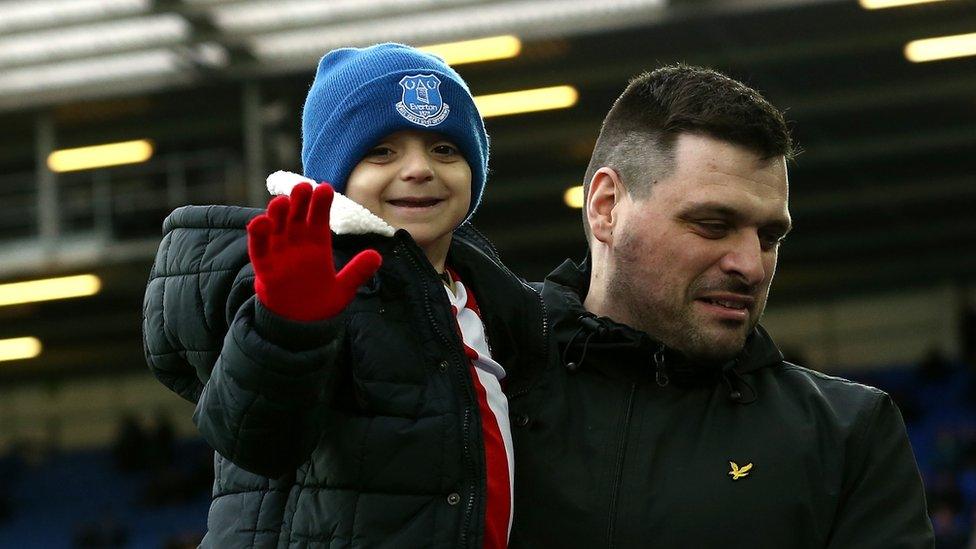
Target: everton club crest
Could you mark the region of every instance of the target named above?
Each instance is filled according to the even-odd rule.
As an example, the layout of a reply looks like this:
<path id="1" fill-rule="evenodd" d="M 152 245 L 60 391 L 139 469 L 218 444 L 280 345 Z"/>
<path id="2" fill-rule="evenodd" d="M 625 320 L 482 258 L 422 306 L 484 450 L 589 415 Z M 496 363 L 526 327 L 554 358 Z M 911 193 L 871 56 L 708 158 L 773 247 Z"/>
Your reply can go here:
<path id="1" fill-rule="evenodd" d="M 403 77 L 398 84 L 402 87 L 402 99 L 396 105 L 397 112 L 406 119 L 413 123 L 427 127 L 434 126 L 444 121 L 448 116 L 450 109 L 449 105 L 443 101 L 439 90 L 441 83 L 437 76 L 432 74 L 427 75 L 420 74 Z"/>

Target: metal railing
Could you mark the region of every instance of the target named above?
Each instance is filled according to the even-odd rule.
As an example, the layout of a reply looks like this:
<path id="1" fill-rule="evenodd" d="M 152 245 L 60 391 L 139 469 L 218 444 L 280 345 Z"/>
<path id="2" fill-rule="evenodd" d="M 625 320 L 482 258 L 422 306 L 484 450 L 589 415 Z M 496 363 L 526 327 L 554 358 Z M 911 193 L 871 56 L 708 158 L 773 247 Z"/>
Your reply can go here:
<path id="1" fill-rule="evenodd" d="M 177 207 L 188 204 L 246 204 L 247 195 L 242 162 L 238 153 L 224 149 L 190 153 L 176 153 L 157 157 L 145 163 L 104 169 L 56 174 L 56 194 L 53 209 L 42 206 L 37 174 L 33 172 L 0 175 L 0 275 L 61 266 L 70 256 L 72 263 L 118 256 L 118 249 L 131 249 L 133 241 L 158 240 L 162 221 L 168 213 Z M 44 234 L 41 229 L 44 224 L 56 230 Z"/>

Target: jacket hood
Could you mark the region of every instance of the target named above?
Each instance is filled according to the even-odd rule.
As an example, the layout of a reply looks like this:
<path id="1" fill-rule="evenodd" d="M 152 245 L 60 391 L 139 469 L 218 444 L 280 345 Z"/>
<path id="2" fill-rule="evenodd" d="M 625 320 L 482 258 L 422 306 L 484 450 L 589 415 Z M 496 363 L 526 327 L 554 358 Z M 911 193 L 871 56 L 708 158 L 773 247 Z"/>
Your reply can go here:
<path id="1" fill-rule="evenodd" d="M 361 205 L 336 191 L 330 212 L 330 228 L 336 235 L 355 234 L 378 234 L 384 236 L 393 236 L 396 229 Z M 276 171 L 267 177 L 266 184 L 270 195 L 289 195 L 294 187 L 300 183 L 305 182 L 309 183 L 314 187 L 319 186 L 315 181 L 298 174 L 286 171 Z"/>
<path id="2" fill-rule="evenodd" d="M 578 265 L 568 259 L 546 278 L 543 293 L 562 365 L 571 370 L 590 367 L 610 371 L 610 375 L 630 378 L 635 381 L 653 380 L 660 385 L 692 386 L 725 383 L 733 401 L 746 404 L 756 399 L 756 390 L 741 376 L 760 369 L 780 365 L 784 357 L 766 331 L 759 324 L 747 339 L 744 348 L 736 358 L 725 363 L 705 363 L 693 361 L 681 353 L 653 339 L 646 333 L 606 317 L 599 317 L 585 310 L 582 301 L 587 292 L 590 278 L 590 266 L 588 257 Z M 595 361 L 592 356 L 614 356 L 613 364 L 606 364 L 605 360 Z"/>

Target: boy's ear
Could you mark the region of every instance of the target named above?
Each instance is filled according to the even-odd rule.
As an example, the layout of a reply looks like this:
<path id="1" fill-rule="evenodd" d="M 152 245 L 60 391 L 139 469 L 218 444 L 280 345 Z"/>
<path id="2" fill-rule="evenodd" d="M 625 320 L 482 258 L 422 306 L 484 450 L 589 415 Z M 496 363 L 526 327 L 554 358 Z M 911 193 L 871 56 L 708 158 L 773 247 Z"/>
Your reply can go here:
<path id="1" fill-rule="evenodd" d="M 591 233 L 595 239 L 609 245 L 612 240 L 612 234 L 615 220 L 614 209 L 617 203 L 622 199 L 625 192 L 623 185 L 618 173 L 613 168 L 603 167 L 595 172 L 590 182 L 588 195 L 585 204 L 587 221 L 589 225 Z"/>

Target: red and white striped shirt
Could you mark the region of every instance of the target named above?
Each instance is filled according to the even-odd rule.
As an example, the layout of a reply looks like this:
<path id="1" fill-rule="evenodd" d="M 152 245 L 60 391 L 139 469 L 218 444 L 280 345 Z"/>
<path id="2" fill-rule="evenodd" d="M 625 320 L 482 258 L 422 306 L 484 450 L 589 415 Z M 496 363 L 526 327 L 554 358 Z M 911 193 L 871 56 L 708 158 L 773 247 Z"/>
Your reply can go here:
<path id="1" fill-rule="evenodd" d="M 502 390 L 501 381 L 507 375 L 502 366 L 492 359 L 486 338 L 484 326 L 474 295 L 462 284 L 455 272 L 448 270 L 455 284 L 456 293 L 445 287 L 462 337 L 465 353 L 469 360 L 470 371 L 478 400 L 484 444 L 487 475 L 487 487 L 484 544 L 484 549 L 505 549 L 512 523 L 514 458 L 507 398 Z"/>

